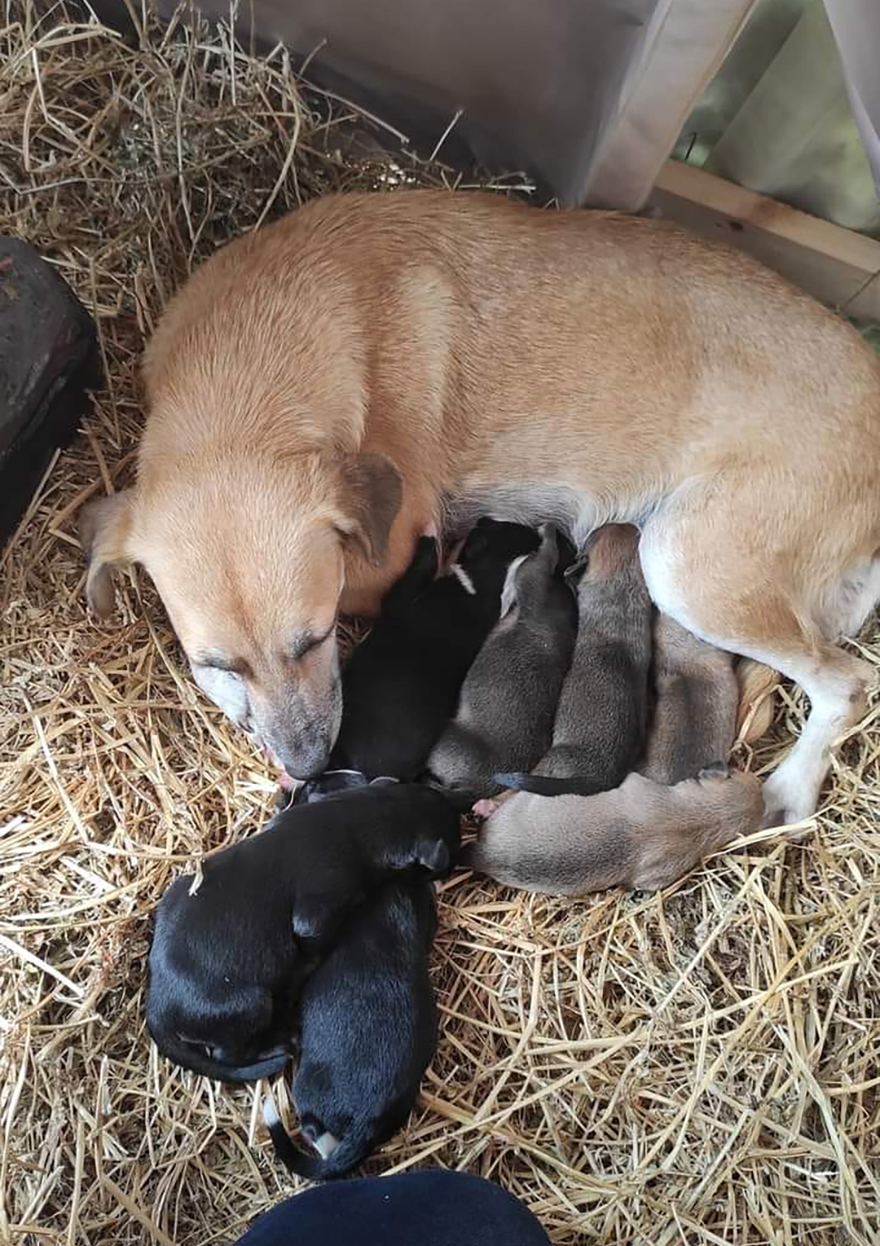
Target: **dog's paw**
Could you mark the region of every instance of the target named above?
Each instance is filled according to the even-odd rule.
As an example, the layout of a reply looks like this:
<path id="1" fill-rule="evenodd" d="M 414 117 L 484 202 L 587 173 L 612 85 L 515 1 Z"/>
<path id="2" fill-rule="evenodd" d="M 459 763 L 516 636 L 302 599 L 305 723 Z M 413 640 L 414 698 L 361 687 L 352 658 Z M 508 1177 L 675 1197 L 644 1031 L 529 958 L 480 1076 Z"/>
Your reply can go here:
<path id="1" fill-rule="evenodd" d="M 499 807 L 499 801 L 492 799 L 482 799 L 475 802 L 471 809 L 471 813 L 475 818 L 484 820 L 490 817 Z"/>
<path id="2" fill-rule="evenodd" d="M 786 837 L 797 843 L 813 830 L 812 825 L 802 826 L 798 824 L 809 822 L 815 810 L 813 802 L 804 798 L 802 794 L 791 791 L 785 777 L 778 781 L 779 771 L 764 783 L 763 790 L 764 812 L 762 824 L 764 829 L 785 829 Z M 790 826 L 798 829 L 789 830 Z"/>

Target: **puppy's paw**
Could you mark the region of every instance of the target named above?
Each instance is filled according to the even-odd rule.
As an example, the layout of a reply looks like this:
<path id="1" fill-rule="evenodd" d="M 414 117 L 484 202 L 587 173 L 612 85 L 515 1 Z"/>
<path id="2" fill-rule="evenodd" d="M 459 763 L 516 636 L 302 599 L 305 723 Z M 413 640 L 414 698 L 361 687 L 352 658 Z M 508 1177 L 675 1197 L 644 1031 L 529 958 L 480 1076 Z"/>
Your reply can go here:
<path id="1" fill-rule="evenodd" d="M 321 892 L 297 895 L 291 916 L 293 933 L 304 955 L 315 953 L 336 933 L 347 912 L 363 901 L 364 893 L 356 888 L 348 889 L 341 886 L 340 895 L 332 898 Z"/>
<path id="2" fill-rule="evenodd" d="M 480 799 L 474 803 L 471 810 L 471 814 L 478 819 L 484 820 L 490 817 L 499 807 L 499 801 L 494 799 Z"/>
<path id="3" fill-rule="evenodd" d="M 294 792 L 289 788 L 285 788 L 281 786 L 278 791 L 273 805 L 272 816 L 276 816 L 284 812 L 294 804 Z"/>
<path id="4" fill-rule="evenodd" d="M 726 779 L 730 777 L 730 773 L 729 768 L 725 762 L 718 760 L 703 767 L 697 776 L 700 781 L 709 780 Z"/>

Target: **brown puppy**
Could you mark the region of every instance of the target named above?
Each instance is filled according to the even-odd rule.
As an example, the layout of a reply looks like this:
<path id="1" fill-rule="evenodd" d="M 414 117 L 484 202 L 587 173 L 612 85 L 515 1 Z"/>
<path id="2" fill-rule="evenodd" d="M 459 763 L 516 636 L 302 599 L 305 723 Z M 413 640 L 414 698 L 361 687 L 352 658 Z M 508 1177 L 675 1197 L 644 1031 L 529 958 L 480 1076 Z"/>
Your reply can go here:
<path id="1" fill-rule="evenodd" d="M 880 595 L 880 363 L 856 331 L 750 258 L 656 220 L 582 211 L 542 212 L 489 195 L 409 190 L 393 194 L 327 196 L 221 250 L 193 276 L 167 309 L 146 354 L 148 412 L 135 489 L 96 504 L 85 519 L 89 600 L 108 610 L 112 565 L 133 561 L 146 565 L 202 686 L 235 718 L 268 740 L 292 776 L 306 778 L 320 768 L 340 721 L 334 625 L 339 612 L 375 611 L 384 589 L 408 566 L 417 534 L 487 514 L 528 524 L 553 521 L 581 547 L 591 530 L 609 521 L 631 521 L 642 528 L 640 555 L 649 591 L 657 606 L 706 641 L 777 668 L 805 688 L 813 709 L 799 742 L 766 786 L 768 819 L 800 819 L 814 809 L 834 741 L 862 714 L 871 668 L 836 646 L 839 634 L 857 632 Z"/>
<path id="2" fill-rule="evenodd" d="M 618 789 L 593 796 L 559 796 L 552 799 L 522 792 L 502 803 L 481 829 L 480 837 L 464 848 L 460 863 L 486 874 L 500 882 L 531 891 L 574 896 L 618 886 L 651 891 L 670 885 L 696 865 L 703 857 L 740 835 L 759 829 L 763 810 L 760 782 L 752 775 L 739 772 L 728 777 L 725 768 L 715 767 L 671 787 L 657 784 L 636 773 L 629 775 Z"/>
<path id="3" fill-rule="evenodd" d="M 702 641 L 666 615 L 658 612 L 653 630 L 655 704 L 648 733 L 645 761 L 639 770 L 648 778 L 657 783 L 670 785 L 694 777 L 717 760 L 727 761 L 735 736 L 740 695 L 732 655 Z"/>
<path id="4" fill-rule="evenodd" d="M 587 795 L 616 788 L 644 755 L 647 720 L 648 677 L 652 654 L 651 634 L 652 610 L 638 558 L 638 531 L 630 525 L 609 525 L 592 536 L 584 557 L 585 567 L 577 589 L 578 627 L 573 657 L 559 697 L 553 728 L 552 745 L 531 774 L 515 773 L 498 774 L 498 781 L 506 787 L 546 795 L 573 794 Z"/>

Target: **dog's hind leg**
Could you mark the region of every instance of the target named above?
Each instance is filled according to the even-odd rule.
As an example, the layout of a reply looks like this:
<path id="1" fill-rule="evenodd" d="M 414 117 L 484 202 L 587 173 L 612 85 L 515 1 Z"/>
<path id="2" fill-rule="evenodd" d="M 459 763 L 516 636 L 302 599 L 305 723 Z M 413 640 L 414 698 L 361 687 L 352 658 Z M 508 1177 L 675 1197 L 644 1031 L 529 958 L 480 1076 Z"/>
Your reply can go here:
<path id="1" fill-rule="evenodd" d="M 821 787 L 830 767 L 832 748 L 841 736 L 859 721 L 866 709 L 866 692 L 873 673 L 868 664 L 829 644 L 812 655 L 799 654 L 779 659 L 778 665 L 782 672 L 800 685 L 810 699 L 810 713 L 799 739 L 790 753 L 764 785 L 765 825 L 776 825 L 808 818 L 817 806 Z M 777 664 L 770 655 L 765 654 L 763 659 L 773 666 Z"/>
<path id="2" fill-rule="evenodd" d="M 823 554 L 820 532 L 785 530 L 797 510 L 794 506 L 775 513 L 770 505 L 760 519 L 750 515 L 750 531 L 741 537 L 742 513 L 736 502 L 736 480 L 723 488 L 692 488 L 685 497 L 651 519 L 645 527 L 640 553 L 648 589 L 658 607 L 711 644 L 769 665 L 800 685 L 812 703 L 809 717 L 791 753 L 764 786 L 766 826 L 798 822 L 813 815 L 830 765 L 833 746 L 864 714 L 867 689 L 873 674 L 871 666 L 838 648 L 827 636 L 828 613 L 807 610 L 791 576 L 779 569 L 794 566 L 796 554 L 813 537 L 812 554 L 820 561 Z M 824 550 L 833 549 L 833 541 L 827 541 Z"/>

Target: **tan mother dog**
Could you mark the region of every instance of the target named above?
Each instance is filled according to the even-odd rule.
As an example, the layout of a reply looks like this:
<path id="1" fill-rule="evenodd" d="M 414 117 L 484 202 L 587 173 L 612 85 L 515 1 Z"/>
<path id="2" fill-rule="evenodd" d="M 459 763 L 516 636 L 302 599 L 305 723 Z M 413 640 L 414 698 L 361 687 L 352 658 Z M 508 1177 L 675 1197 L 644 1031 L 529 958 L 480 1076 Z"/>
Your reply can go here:
<path id="1" fill-rule="evenodd" d="M 307 778 L 322 769 L 338 728 L 340 700 L 334 629 L 339 612 L 369 612 L 407 563 L 417 534 L 436 525 L 455 528 L 479 514 L 561 525 L 579 543 L 600 523 L 629 521 L 641 527 L 641 558 L 651 597 L 661 609 L 709 642 L 773 666 L 800 683 L 812 700 L 811 718 L 791 754 L 765 786 L 768 820 L 799 819 L 814 810 L 834 740 L 862 714 L 870 667 L 836 647 L 837 638 L 860 628 L 880 593 L 880 363 L 850 327 L 750 259 L 661 222 L 604 213 L 540 211 L 487 195 L 408 191 L 391 194 L 328 196 L 223 249 L 192 277 L 169 306 L 146 353 L 145 374 L 149 410 L 135 489 L 99 503 L 86 516 L 89 600 L 102 612 L 111 606 L 110 567 L 135 560 L 152 575 L 200 684 L 233 719 L 255 730 L 293 776 Z"/>

